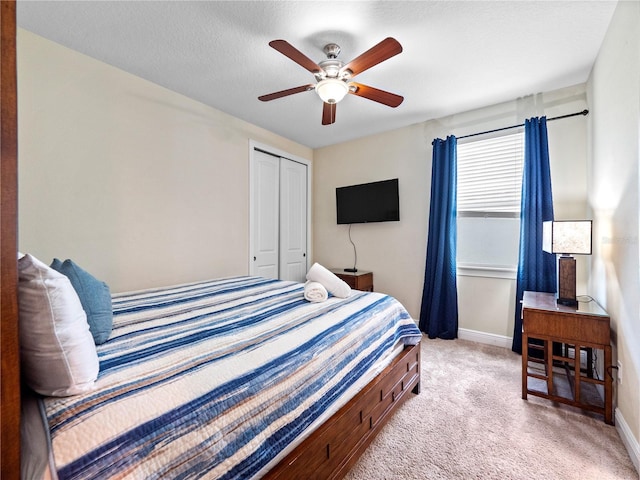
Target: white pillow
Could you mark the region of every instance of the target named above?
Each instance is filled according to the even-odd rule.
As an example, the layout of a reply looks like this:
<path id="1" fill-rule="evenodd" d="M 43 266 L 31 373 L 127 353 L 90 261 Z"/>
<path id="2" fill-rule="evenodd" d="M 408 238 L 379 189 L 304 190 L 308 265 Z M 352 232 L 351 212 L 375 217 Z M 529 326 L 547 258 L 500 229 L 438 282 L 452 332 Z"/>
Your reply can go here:
<path id="1" fill-rule="evenodd" d="M 40 394 L 52 396 L 66 396 L 86 392 L 92 388 L 99 372 L 99 363 L 95 346 L 86 317 L 78 296 L 68 278 L 27 253 L 18 262 L 19 331 L 20 339 L 21 367 L 27 385 Z"/>
<path id="2" fill-rule="evenodd" d="M 347 283 L 339 278 L 332 272 L 316 262 L 312 266 L 307 273 L 306 278 L 307 280 L 320 283 L 326 288 L 326 290 L 335 296 L 341 298 L 348 298 L 351 294 L 351 289 Z"/>

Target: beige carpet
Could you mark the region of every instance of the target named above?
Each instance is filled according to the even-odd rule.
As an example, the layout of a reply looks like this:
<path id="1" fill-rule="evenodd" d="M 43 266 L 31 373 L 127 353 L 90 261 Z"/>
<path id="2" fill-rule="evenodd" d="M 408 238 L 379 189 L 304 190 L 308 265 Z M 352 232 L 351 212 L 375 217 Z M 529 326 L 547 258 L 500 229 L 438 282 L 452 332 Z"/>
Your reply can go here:
<path id="1" fill-rule="evenodd" d="M 346 478 L 350 480 L 403 479 L 477 479 L 604 480 L 639 479 L 638 475 L 614 427 L 605 424 L 600 418 L 591 418 L 570 407 L 558 408 L 548 401 L 530 396 L 527 401 L 521 399 L 521 357 L 506 349 L 459 340 L 430 340 L 425 338 L 422 343 L 422 393 L 417 396 L 413 395 L 390 420 Z"/>

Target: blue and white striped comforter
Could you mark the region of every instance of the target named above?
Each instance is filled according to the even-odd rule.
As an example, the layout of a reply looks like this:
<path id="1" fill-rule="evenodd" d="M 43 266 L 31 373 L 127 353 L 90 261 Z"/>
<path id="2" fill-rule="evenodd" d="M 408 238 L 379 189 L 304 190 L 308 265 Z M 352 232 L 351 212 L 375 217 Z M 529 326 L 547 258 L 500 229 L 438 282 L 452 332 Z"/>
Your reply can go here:
<path id="1" fill-rule="evenodd" d="M 250 478 L 259 474 L 279 452 L 301 440 L 303 431 L 324 412 L 348 401 L 342 394 L 369 369 L 392 350 L 398 340 L 415 345 L 422 336 L 407 312 L 395 299 L 384 295 L 355 292 L 349 299 L 332 298 L 319 304 L 304 301 L 302 284 L 255 277 L 236 277 L 173 287 L 113 295 L 114 329 L 110 341 L 98 347 L 100 371 L 95 390 L 81 396 L 45 399 L 45 409 L 51 433 L 53 454 L 60 479 L 146 478 Z"/>

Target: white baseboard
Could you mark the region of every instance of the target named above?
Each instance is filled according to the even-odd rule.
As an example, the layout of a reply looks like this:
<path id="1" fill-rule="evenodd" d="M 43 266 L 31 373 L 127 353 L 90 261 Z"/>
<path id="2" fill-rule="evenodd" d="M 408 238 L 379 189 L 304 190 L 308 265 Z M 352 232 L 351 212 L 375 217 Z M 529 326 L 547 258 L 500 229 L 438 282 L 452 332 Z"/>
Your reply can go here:
<path id="1" fill-rule="evenodd" d="M 620 410 L 616 408 L 615 411 L 615 422 L 616 428 L 623 442 L 637 471 L 640 471 L 640 446 L 638 440 L 634 438 L 632 433 Z"/>
<path id="2" fill-rule="evenodd" d="M 487 344 L 501 347 L 511 349 L 512 345 L 512 337 L 509 337 L 462 328 L 458 328 L 458 338 L 479 343 Z"/>

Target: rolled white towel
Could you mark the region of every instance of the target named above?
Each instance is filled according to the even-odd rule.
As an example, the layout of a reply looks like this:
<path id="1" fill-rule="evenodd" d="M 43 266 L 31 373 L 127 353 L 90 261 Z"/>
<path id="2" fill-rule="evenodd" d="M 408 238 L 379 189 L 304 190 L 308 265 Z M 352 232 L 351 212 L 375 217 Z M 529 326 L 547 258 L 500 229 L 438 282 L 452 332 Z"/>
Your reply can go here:
<path id="1" fill-rule="evenodd" d="M 348 298 L 351 294 L 351 289 L 348 284 L 339 278 L 330 271 L 318 263 L 314 263 L 306 275 L 307 280 L 320 283 L 326 288 L 326 290 L 335 296 L 341 298 Z"/>
<path id="2" fill-rule="evenodd" d="M 325 287 L 319 282 L 307 281 L 304 288 L 304 297 L 307 301 L 315 303 L 320 302 L 326 301 L 328 297 L 328 293 Z"/>

